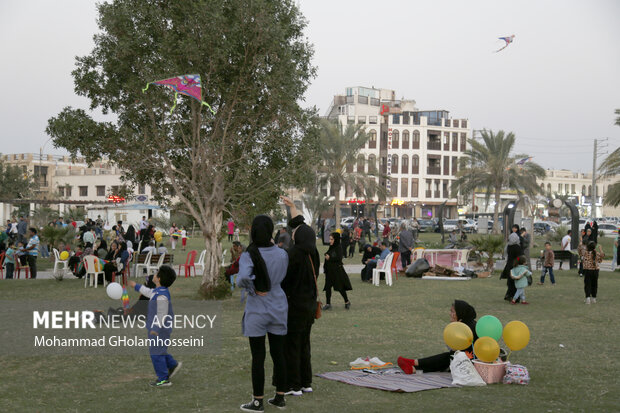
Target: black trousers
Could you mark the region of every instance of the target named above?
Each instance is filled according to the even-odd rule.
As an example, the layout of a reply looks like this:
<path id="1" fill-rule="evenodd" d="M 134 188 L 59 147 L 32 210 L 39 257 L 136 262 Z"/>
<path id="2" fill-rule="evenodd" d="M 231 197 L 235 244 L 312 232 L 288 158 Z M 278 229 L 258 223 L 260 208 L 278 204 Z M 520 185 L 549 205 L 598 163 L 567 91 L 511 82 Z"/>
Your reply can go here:
<path id="1" fill-rule="evenodd" d="M 510 277 L 508 277 L 507 282 L 507 291 L 505 295 L 505 299 L 510 299 L 511 301 L 516 292 L 515 280 Z"/>
<path id="2" fill-rule="evenodd" d="M 35 279 L 37 276 L 37 269 L 36 265 L 37 261 L 37 256 L 28 255 L 27 258 L 28 265 L 30 269 L 31 278 Z"/>
<path id="3" fill-rule="evenodd" d="M 306 329 L 299 331 L 288 332 L 286 336 L 285 347 L 287 387 L 287 390 L 292 389 L 298 391 L 303 387 L 311 387 L 312 379 L 311 352 L 310 334 L 312 325 L 310 324 Z"/>
<path id="4" fill-rule="evenodd" d="M 249 337 L 250 346 L 252 357 L 252 368 L 251 372 L 252 378 L 253 393 L 254 397 L 260 397 L 264 395 L 264 387 L 265 377 L 264 364 L 266 356 L 265 335 L 258 337 Z M 273 377 L 276 387 L 276 392 L 286 392 L 286 366 L 284 348 L 285 340 L 286 336 L 268 333 L 269 345 L 270 354 L 273 362 L 274 377 Z"/>
<path id="5" fill-rule="evenodd" d="M 450 365 L 451 357 L 454 352 L 445 352 L 432 356 L 418 359 L 418 365 L 415 369 L 419 369 L 425 372 L 430 372 L 445 371 L 449 369 Z"/>
<path id="6" fill-rule="evenodd" d="M 332 288 L 331 290 L 331 287 L 325 291 L 326 295 L 326 304 L 331 304 Z M 349 302 L 349 301 L 346 290 L 339 291 L 339 292 L 343 298 L 345 303 Z"/>
<path id="7" fill-rule="evenodd" d="M 599 270 L 584 270 L 584 289 L 586 298 L 590 297 L 597 298 L 598 281 L 599 275 Z"/>
<path id="8" fill-rule="evenodd" d="M 348 256 L 351 257 L 353 257 L 354 256 L 355 248 L 357 241 L 355 240 L 353 240 L 350 242 Z"/>
<path id="9" fill-rule="evenodd" d="M 403 270 L 407 270 L 406 269 L 411 263 L 411 254 L 412 254 L 410 250 L 408 250 L 400 253 L 401 261 L 402 266 Z"/>

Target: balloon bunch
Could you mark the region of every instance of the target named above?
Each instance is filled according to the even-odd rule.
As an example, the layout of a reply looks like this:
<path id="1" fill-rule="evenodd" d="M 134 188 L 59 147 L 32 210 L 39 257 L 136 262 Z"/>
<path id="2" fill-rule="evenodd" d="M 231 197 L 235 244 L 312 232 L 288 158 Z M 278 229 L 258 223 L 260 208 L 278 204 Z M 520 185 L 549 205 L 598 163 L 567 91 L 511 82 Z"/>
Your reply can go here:
<path id="1" fill-rule="evenodd" d="M 160 231 L 156 231 L 154 234 L 154 240 L 158 243 L 160 243 L 162 240 L 162 232 Z"/>
<path id="2" fill-rule="evenodd" d="M 511 321 L 503 327 L 499 319 L 490 315 L 486 315 L 479 319 L 476 324 L 476 333 L 479 337 L 474 344 L 474 353 L 479 360 L 490 363 L 495 361 L 500 354 L 499 339 L 503 338 L 505 344 L 512 351 L 518 351 L 526 347 L 530 339 L 530 331 L 526 324 L 520 321 Z M 461 322 L 452 322 L 446 326 L 443 333 L 446 344 L 453 350 L 464 350 L 473 344 L 473 333 L 467 325 Z"/>
<path id="3" fill-rule="evenodd" d="M 61 261 L 65 261 L 68 260 L 69 256 L 70 255 L 68 251 L 62 251 L 59 255 L 59 257 Z"/>

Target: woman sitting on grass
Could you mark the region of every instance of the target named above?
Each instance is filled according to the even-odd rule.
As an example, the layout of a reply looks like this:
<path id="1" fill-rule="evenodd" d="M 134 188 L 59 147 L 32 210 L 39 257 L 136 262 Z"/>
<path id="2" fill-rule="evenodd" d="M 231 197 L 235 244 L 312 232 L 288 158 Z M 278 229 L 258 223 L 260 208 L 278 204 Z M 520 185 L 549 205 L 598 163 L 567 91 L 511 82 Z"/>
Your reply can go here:
<path id="1" fill-rule="evenodd" d="M 407 374 L 414 374 L 417 368 L 425 372 L 431 372 L 444 371 L 449 370 L 451 358 L 455 351 L 450 351 L 441 353 L 430 357 L 415 359 L 410 359 L 399 356 L 397 361 L 400 368 Z M 477 338 L 476 331 L 476 312 L 473 306 L 462 300 L 455 300 L 450 311 L 450 318 L 451 322 L 461 322 L 469 326 L 472 331 L 474 338 L 471 346 L 464 350 L 471 359 L 473 356 L 472 347 Z"/>

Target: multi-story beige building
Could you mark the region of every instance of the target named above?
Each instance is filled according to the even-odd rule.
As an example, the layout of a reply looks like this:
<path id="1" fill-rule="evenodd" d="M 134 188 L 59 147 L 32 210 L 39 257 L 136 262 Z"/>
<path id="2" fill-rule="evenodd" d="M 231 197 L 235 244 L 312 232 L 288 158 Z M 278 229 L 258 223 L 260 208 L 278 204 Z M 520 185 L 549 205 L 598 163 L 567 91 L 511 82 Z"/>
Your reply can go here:
<path id="1" fill-rule="evenodd" d="M 378 167 L 381 174 L 388 178 L 381 182 L 388 190 L 387 205 L 381 205 L 384 216 L 414 217 L 434 217 L 440 204 L 446 202 L 445 217 L 455 217 L 457 213 L 457 199 L 450 196 L 451 186 L 458 168 L 459 159 L 467 147 L 467 140 L 471 135 L 468 119 L 451 119 L 447 110 L 418 110 L 414 100 L 396 100 L 394 90 L 362 87 L 347 87 L 344 95 L 335 95 L 326 118 L 337 119 L 341 125 L 362 124 L 369 135 L 369 140 L 359 154 L 357 168 L 367 172 Z M 358 201 L 350 190 L 344 189 L 340 195 L 342 214 L 354 214 L 358 207 L 357 202 L 366 202 L 367 200 Z"/>
<path id="2" fill-rule="evenodd" d="M 93 165 L 88 165 L 82 157 L 73 161 L 67 156 L 44 155 L 28 153 L 2 155 L 0 159 L 7 164 L 16 165 L 23 169 L 24 173 L 34 177 L 35 181 L 38 185 L 35 196 L 31 201 L 31 207 L 40 203 L 57 207 L 62 214 L 68 206 L 84 210 L 85 215 L 95 218 L 99 214 L 108 215 L 108 220 L 126 220 L 135 215 L 143 215 L 151 217 L 153 210 L 159 210 L 158 205 L 152 205 L 151 197 L 151 190 L 149 186 L 136 186 L 131 197 L 127 203 L 118 204 L 113 202 L 114 197 L 122 194 L 123 183 L 121 179 L 122 171 L 111 162 L 107 160 L 96 161 Z M 9 217 L 11 213 L 10 206 L 3 206 L 2 215 Z"/>

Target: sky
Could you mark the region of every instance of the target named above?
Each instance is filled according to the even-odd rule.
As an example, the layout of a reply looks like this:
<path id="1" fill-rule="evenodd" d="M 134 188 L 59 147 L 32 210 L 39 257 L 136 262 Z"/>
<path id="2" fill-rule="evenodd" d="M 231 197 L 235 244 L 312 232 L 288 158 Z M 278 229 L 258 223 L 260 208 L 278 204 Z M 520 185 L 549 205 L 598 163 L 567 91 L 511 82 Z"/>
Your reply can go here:
<path id="1" fill-rule="evenodd" d="M 380 2 L 365 0 L 295 0 L 308 22 L 306 34 L 315 51 L 313 62 L 319 72 L 308 89 L 304 106 L 316 106 L 323 115 L 335 94 L 343 94 L 346 86 L 370 86 L 395 90 L 397 98 L 414 99 L 420 110 L 442 109 L 450 111 L 452 118 L 469 118 L 472 128 L 510 131 L 516 134 L 515 152 L 530 154 L 542 167 L 587 172 L 592 170 L 593 140 L 607 138 L 599 144 L 599 161 L 620 145 L 620 127 L 614 125 L 614 109 L 620 109 L 620 0 L 491 0 L 487 1 L 437 0 L 385 0 Z M 39 152 L 62 154 L 62 150 L 54 148 L 44 130 L 49 119 L 67 106 L 88 108 L 88 100 L 74 94 L 71 74 L 76 58 L 92 51 L 97 17 L 96 2 L 89 0 L 30 1 L 2 0 L 0 4 L 0 77 L 5 79 L 0 107 L 0 153 Z M 498 37 L 513 35 L 515 42 L 499 53 L 492 53 L 504 44 Z"/>

